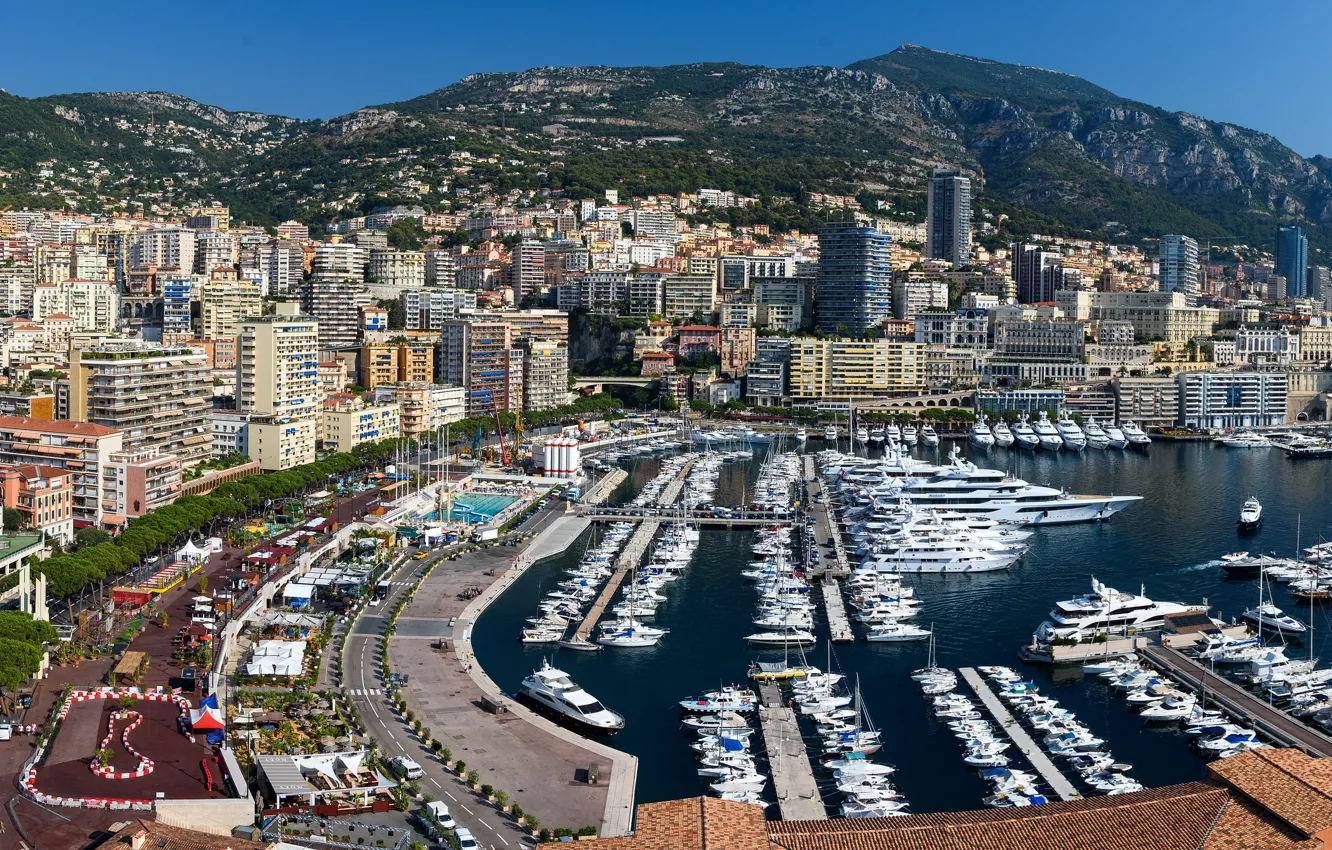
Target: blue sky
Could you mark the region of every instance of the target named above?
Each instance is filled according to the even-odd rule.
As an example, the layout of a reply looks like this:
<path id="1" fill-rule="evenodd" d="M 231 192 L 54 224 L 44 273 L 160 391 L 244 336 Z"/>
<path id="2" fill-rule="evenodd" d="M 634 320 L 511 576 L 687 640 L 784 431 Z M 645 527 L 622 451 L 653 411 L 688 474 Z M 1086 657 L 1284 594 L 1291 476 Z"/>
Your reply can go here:
<path id="1" fill-rule="evenodd" d="M 368 105 L 406 99 L 449 84 L 469 73 L 568 64 L 652 65 L 705 61 L 734 61 L 775 66 L 842 65 L 889 51 L 903 42 L 1078 74 L 1123 96 L 1269 132 L 1303 155 L 1332 154 L 1332 76 L 1323 45 L 1332 22 L 1332 4 L 1301 0 L 1266 6 L 1229 0 L 1101 3 L 957 1 L 946 4 L 881 0 L 875 3 L 710 2 L 567 4 L 543 2 L 461 3 L 450 0 L 399 0 L 394 3 L 288 0 L 188 3 L 141 0 L 128 4 L 67 0 L 63 4 L 13 3 L 0 12 L 0 25 L 7 33 L 0 55 L 0 87 L 23 96 L 94 90 L 167 90 L 226 108 L 326 118 Z"/>

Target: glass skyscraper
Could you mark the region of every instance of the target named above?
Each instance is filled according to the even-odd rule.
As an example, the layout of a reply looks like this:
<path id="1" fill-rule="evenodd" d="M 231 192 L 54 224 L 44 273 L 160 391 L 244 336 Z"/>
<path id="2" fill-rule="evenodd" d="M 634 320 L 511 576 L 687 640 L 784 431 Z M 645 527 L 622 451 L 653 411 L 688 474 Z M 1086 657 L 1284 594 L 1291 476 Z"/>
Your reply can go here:
<path id="1" fill-rule="evenodd" d="M 815 318 L 817 327 L 826 334 L 862 336 L 868 331 L 880 329 L 883 321 L 892 316 L 891 238 L 870 226 L 854 222 L 828 222 L 819 233 L 819 262 L 816 286 Z"/>
<path id="2" fill-rule="evenodd" d="M 1299 226 L 1284 226 L 1279 228 L 1277 236 L 1275 273 L 1286 279 L 1286 296 L 1291 297 L 1305 297 L 1309 294 L 1307 282 L 1308 252 L 1308 242 Z"/>

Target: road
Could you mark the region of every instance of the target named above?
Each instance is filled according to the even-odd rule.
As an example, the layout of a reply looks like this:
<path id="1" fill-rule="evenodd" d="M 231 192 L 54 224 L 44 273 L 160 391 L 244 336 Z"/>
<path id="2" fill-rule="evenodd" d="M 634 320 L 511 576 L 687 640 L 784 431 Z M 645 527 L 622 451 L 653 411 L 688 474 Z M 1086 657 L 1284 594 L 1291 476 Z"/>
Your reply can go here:
<path id="1" fill-rule="evenodd" d="M 349 625 L 350 632 L 345 645 L 343 694 L 356 706 L 369 735 L 377 741 L 386 757 L 405 755 L 421 765 L 425 775 L 419 782 L 422 791 L 446 803 L 458 824 L 470 830 L 481 845 L 498 848 L 519 846 L 524 842 L 535 843 L 528 832 L 487 804 L 429 752 L 386 696 L 382 673 L 383 633 L 389 612 L 405 597 L 416 581 L 416 573 L 426 565 L 441 561 L 440 555 L 423 560 L 408 560 L 389 576 L 391 587 L 388 597 L 375 608 L 366 608 L 358 620 Z M 479 573 L 493 566 L 502 569 L 521 549 L 506 547 L 494 547 L 463 555 L 451 562 L 446 561 L 435 568 Z M 553 501 L 514 532 L 514 536 L 537 534 L 564 511 L 564 503 Z"/>

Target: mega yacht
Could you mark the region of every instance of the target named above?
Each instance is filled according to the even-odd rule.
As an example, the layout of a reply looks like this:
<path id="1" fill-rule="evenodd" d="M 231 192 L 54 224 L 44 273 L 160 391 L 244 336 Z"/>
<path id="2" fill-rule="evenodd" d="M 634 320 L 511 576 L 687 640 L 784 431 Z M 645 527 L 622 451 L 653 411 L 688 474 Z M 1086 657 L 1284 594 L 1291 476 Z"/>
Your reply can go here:
<path id="1" fill-rule="evenodd" d="M 543 659 L 542 667 L 523 680 L 517 694 L 518 698 L 541 712 L 586 730 L 607 733 L 619 731 L 624 728 L 625 722 L 622 716 L 606 708 L 596 699 L 570 680 L 565 672 L 553 667 Z"/>
<path id="2" fill-rule="evenodd" d="M 1057 451 L 1064 446 L 1064 442 L 1056 428 L 1048 419 L 1045 411 L 1040 411 L 1037 422 L 1033 426 L 1033 432 L 1038 439 L 1040 448 L 1052 451 Z"/>
<path id="3" fill-rule="evenodd" d="M 1239 528 L 1243 530 L 1252 530 L 1258 528 L 1262 521 L 1263 507 L 1256 497 L 1250 497 L 1243 504 L 1238 523 Z"/>
<path id="4" fill-rule="evenodd" d="M 1246 431 L 1217 437 L 1216 441 L 1228 448 L 1268 448 L 1273 444 L 1264 436 L 1253 432 Z"/>
<path id="5" fill-rule="evenodd" d="M 876 426 L 869 431 L 869 442 L 876 444 L 880 444 L 884 442 L 885 438 L 885 432 L 883 426 Z"/>
<path id="6" fill-rule="evenodd" d="M 1135 423 L 1131 420 L 1127 420 L 1121 424 L 1120 428 L 1129 444 L 1136 446 L 1147 446 L 1152 442 L 1149 436 Z"/>
<path id="7" fill-rule="evenodd" d="M 870 438 L 867 429 L 863 426 L 859 426 L 855 432 L 855 442 L 862 445 L 866 444 Z"/>
<path id="8" fill-rule="evenodd" d="M 893 441 L 898 441 L 902 439 L 903 433 L 897 423 L 889 421 L 885 426 L 883 430 L 886 438 Z"/>
<path id="9" fill-rule="evenodd" d="M 857 503 L 889 510 L 905 498 L 918 508 L 935 508 L 969 517 L 978 517 L 1004 523 L 1043 525 L 1104 520 L 1141 498 L 1137 496 L 1107 496 L 1075 495 L 1053 488 L 1031 484 L 998 470 L 981 468 L 961 458 L 955 446 L 950 453 L 948 466 L 938 466 L 907 458 L 898 458 L 898 465 L 880 464 L 879 471 L 889 477 Z M 843 467 L 828 465 L 824 474 L 833 479 Z M 846 475 L 836 486 L 842 491 L 856 478 Z"/>
<path id="10" fill-rule="evenodd" d="M 907 446 L 915 446 L 919 440 L 919 435 L 916 427 L 909 423 L 901 428 L 901 442 Z"/>
<path id="11" fill-rule="evenodd" d="M 937 433 L 931 424 L 926 423 L 921 428 L 919 434 L 921 443 L 927 447 L 937 447 L 940 441 Z"/>
<path id="12" fill-rule="evenodd" d="M 823 431 L 823 440 L 830 442 L 835 442 L 838 438 L 838 432 L 835 425 L 826 425 Z"/>
<path id="13" fill-rule="evenodd" d="M 992 433 L 986 423 L 985 417 L 983 413 L 979 413 L 970 431 L 969 438 L 972 444 L 978 447 L 985 448 L 993 445 L 995 441 Z"/>
<path id="14" fill-rule="evenodd" d="M 1150 629 L 1162 626 L 1166 617 L 1188 614 L 1205 614 L 1210 606 L 1156 601 L 1145 596 L 1145 590 L 1137 595 L 1122 592 L 1107 586 L 1093 578 L 1091 592 L 1075 599 L 1058 602 L 1050 613 L 1050 618 L 1037 627 L 1036 636 L 1040 642 L 1050 642 L 1057 638 L 1079 639 L 1101 633 L 1116 634 Z"/>
<path id="15" fill-rule="evenodd" d="M 1120 427 L 1116 425 L 1112 421 L 1107 423 L 1104 429 L 1108 441 L 1107 448 L 1121 450 L 1127 447 L 1129 441 Z"/>
<path id="16" fill-rule="evenodd" d="M 1089 417 L 1083 429 L 1087 446 L 1093 449 L 1103 450 L 1108 447 L 1111 440 L 1103 428 L 1095 421 L 1094 417 Z"/>
<path id="17" fill-rule="evenodd" d="M 1015 443 L 1015 437 L 1007 424 L 1002 419 L 997 420 L 992 430 L 995 445 L 1005 448 L 1010 447 Z"/>
<path id="18" fill-rule="evenodd" d="M 1040 440 L 1031 427 L 1027 413 L 1019 414 L 1018 420 L 1011 430 L 1018 448 L 1034 449 L 1039 446 Z"/>
<path id="19" fill-rule="evenodd" d="M 1081 451 L 1086 448 L 1087 441 L 1084 433 L 1077 423 L 1065 412 L 1056 423 L 1056 429 L 1065 447 L 1073 451 Z"/>

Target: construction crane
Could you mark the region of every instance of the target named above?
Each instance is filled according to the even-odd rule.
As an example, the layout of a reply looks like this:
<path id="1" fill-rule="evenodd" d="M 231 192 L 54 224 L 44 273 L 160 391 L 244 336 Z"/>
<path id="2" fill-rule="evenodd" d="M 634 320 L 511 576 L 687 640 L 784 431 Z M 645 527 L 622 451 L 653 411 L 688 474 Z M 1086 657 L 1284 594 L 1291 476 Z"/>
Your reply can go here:
<path id="1" fill-rule="evenodd" d="M 501 465 L 507 467 L 509 464 L 509 457 L 504 442 L 502 424 L 498 407 L 495 408 L 495 418 L 499 443 L 501 461 Z"/>

